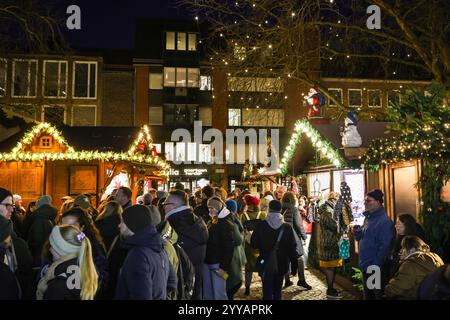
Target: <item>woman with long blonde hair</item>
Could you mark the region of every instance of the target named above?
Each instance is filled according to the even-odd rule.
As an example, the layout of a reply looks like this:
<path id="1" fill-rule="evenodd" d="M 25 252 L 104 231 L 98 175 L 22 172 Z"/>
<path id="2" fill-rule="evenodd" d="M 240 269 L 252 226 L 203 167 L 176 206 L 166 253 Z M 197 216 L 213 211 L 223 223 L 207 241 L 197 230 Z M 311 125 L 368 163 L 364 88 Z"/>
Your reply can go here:
<path id="1" fill-rule="evenodd" d="M 91 245 L 89 239 L 76 227 L 69 225 L 60 225 L 53 228 L 49 238 L 50 250 L 53 257 L 53 262 L 49 267 L 45 275 L 39 282 L 36 294 L 37 300 L 93 300 L 97 291 L 98 285 L 98 277 L 95 266 L 93 261 Z"/>

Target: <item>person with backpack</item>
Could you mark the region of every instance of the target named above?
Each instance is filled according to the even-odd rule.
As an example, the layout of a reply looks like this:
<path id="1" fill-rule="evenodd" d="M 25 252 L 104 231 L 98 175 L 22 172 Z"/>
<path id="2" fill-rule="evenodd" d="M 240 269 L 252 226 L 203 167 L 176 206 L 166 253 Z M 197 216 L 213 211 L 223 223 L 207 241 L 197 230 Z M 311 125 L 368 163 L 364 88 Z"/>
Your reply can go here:
<path id="1" fill-rule="evenodd" d="M 258 272 L 257 265 L 256 261 L 259 255 L 258 250 L 251 246 L 250 243 L 251 236 L 256 227 L 256 225 L 266 218 L 266 214 L 260 211 L 260 206 L 259 208 L 260 201 L 259 199 L 247 193 L 244 197 L 245 206 L 244 207 L 242 217 L 242 221 L 244 228 L 244 249 L 246 257 L 245 272 L 245 294 L 246 296 L 250 295 L 250 289 L 252 278 L 254 272 Z"/>
<path id="2" fill-rule="evenodd" d="M 272 200 L 269 204 L 269 213 L 267 219 L 261 223 L 257 225 L 251 237 L 251 246 L 259 250 L 258 265 L 259 273 L 262 279 L 263 291 L 263 300 L 281 300 L 281 294 L 284 275 L 288 272 L 290 262 L 292 267 L 291 272 L 294 275 L 297 271 L 297 263 L 298 255 L 296 246 L 297 246 L 292 226 L 284 222 L 281 212 L 282 208 L 281 202 L 277 200 Z"/>
<path id="3" fill-rule="evenodd" d="M 297 262 L 298 278 L 297 286 L 300 286 L 308 290 L 312 288 L 306 281 L 304 269 L 305 264 L 303 258 L 304 251 L 303 250 L 303 242 L 306 242 L 307 236 L 303 228 L 302 220 L 299 213 L 298 207 L 298 203 L 296 195 L 293 192 L 289 191 L 283 195 L 283 197 L 281 201 L 283 210 L 284 221 L 292 226 L 294 231 L 294 236 L 296 240 L 297 244 L 297 253 L 299 257 Z M 293 284 L 289 278 L 289 272 L 287 272 L 285 276 L 285 288 Z"/>
<path id="4" fill-rule="evenodd" d="M 120 272 L 116 292 L 115 299 L 120 300 L 166 300 L 169 294 L 177 289 L 177 281 L 175 272 L 169 261 L 166 253 L 163 247 L 162 239 L 152 222 L 152 217 L 147 206 L 141 205 L 134 205 L 125 209 L 121 217 L 120 229 L 121 235 L 125 238 L 121 245 L 128 249 L 127 255 Z"/>
<path id="5" fill-rule="evenodd" d="M 421 282 L 425 277 L 426 275 L 435 271 L 444 264 L 441 258 L 437 254 L 430 252 L 430 248 L 423 240 L 416 236 L 405 236 L 402 241 L 401 258 L 402 262 L 397 273 L 395 275 L 384 288 L 384 297 L 392 299 L 398 299 L 413 300 L 417 298 L 417 292 Z"/>
<path id="6" fill-rule="evenodd" d="M 180 190 L 172 190 L 169 194 L 163 204 L 165 212 L 165 218 L 178 235 L 178 243 L 183 249 L 189 257 L 195 269 L 195 280 L 193 293 L 191 300 L 202 300 L 202 281 L 203 263 L 205 259 L 208 239 L 208 232 L 207 227 L 202 218 L 194 214 L 193 209 L 188 205 L 188 201 L 186 193 Z"/>

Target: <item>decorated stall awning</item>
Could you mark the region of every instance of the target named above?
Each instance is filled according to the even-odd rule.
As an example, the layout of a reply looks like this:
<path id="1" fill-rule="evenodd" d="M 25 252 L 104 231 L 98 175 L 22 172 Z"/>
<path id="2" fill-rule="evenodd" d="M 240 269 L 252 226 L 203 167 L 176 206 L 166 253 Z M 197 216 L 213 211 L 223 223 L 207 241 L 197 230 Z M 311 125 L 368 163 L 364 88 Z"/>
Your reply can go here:
<path id="1" fill-rule="evenodd" d="M 303 119 L 296 122 L 294 132 L 291 136 L 290 140 L 283 154 L 280 167 L 281 171 L 283 174 L 287 173 L 288 168 L 289 164 L 293 157 L 298 145 L 301 141 L 303 135 L 307 136 L 310 140 L 313 146 L 316 150 L 320 152 L 329 160 L 331 164 L 335 165 L 337 168 L 341 168 L 345 166 L 345 161 L 339 152 L 339 150 L 334 148 L 332 144 L 319 133 L 317 129 L 315 129 L 307 119 Z"/>
<path id="2" fill-rule="evenodd" d="M 171 168 L 165 161 L 157 156 L 154 150 L 149 128 L 145 125 L 141 128 L 137 137 L 129 147 L 128 152 L 106 151 L 101 151 L 97 149 L 91 150 L 77 150 L 69 144 L 60 131 L 48 123 L 40 123 L 24 134 L 22 138 L 10 152 L 4 152 L 0 153 L 0 161 L 6 162 L 15 161 L 55 161 L 62 160 L 91 161 L 95 160 L 116 162 L 121 161 L 151 165 L 163 170 Z M 58 143 L 58 147 L 54 148 L 49 148 L 45 153 L 43 150 L 50 146 L 50 141 L 44 138 L 49 138 Z M 107 144 L 106 138 L 104 143 Z"/>

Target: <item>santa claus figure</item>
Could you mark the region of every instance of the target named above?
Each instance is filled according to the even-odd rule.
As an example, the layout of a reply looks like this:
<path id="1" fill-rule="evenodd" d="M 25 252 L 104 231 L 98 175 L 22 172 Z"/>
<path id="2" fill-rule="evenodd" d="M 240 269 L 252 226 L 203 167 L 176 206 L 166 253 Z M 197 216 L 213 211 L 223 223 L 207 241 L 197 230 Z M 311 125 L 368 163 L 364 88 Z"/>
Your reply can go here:
<path id="1" fill-rule="evenodd" d="M 321 107 L 324 105 L 325 101 L 323 94 L 319 93 L 316 89 L 312 88 L 311 88 L 307 95 L 303 97 L 307 102 L 310 108 L 309 109 L 308 114 L 308 118 L 316 118 L 321 117 Z"/>
<path id="2" fill-rule="evenodd" d="M 343 147 L 347 148 L 360 147 L 362 143 L 362 140 L 360 135 L 357 129 L 357 125 L 358 119 L 356 112 L 353 111 L 348 113 L 347 117 L 345 120 L 345 126 L 343 132 L 341 133 L 342 137 L 342 143 Z"/>

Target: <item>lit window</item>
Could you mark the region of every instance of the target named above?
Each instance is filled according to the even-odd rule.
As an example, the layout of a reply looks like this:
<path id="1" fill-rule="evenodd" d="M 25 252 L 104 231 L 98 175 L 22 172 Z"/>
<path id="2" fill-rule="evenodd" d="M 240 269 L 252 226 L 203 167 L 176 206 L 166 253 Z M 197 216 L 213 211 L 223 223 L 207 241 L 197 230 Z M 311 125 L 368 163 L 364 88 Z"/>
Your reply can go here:
<path id="1" fill-rule="evenodd" d="M 176 87 L 186 87 L 187 85 L 186 77 L 186 73 L 187 69 L 185 68 L 176 68 Z"/>
<path id="2" fill-rule="evenodd" d="M 52 146 L 52 138 L 47 136 L 43 137 L 41 137 L 40 141 L 39 146 L 43 148 L 51 148 Z"/>
<path id="3" fill-rule="evenodd" d="M 211 78 L 210 76 L 206 76 L 202 75 L 201 77 L 200 75 L 200 90 L 205 91 L 210 91 L 211 89 Z"/>
<path id="4" fill-rule="evenodd" d="M 20 97 L 32 97 L 36 96 L 37 69 L 37 60 L 15 60 L 13 64 L 13 96 Z"/>
<path id="5" fill-rule="evenodd" d="M 97 67 L 97 62 L 74 62 L 74 97 L 81 98 L 96 98 L 96 89 Z"/>
<path id="6" fill-rule="evenodd" d="M 176 143 L 176 161 L 177 161 L 181 162 L 186 161 L 186 143 L 181 142 L 177 142 L 179 143 Z"/>
<path id="7" fill-rule="evenodd" d="M 206 126 L 211 126 L 212 124 L 212 108 L 208 107 L 203 107 L 199 108 L 199 120 L 203 122 L 201 123 Z"/>
<path id="8" fill-rule="evenodd" d="M 192 33 L 189 33 L 188 36 L 188 50 L 191 51 L 196 51 L 197 39 L 197 35 Z"/>
<path id="9" fill-rule="evenodd" d="M 44 61 L 44 96 L 49 97 L 67 97 L 67 87 L 66 83 L 67 75 L 67 61 Z"/>
<path id="10" fill-rule="evenodd" d="M 175 87 L 175 68 L 171 67 L 165 67 L 164 70 L 164 86 L 167 87 Z"/>
<path id="11" fill-rule="evenodd" d="M 228 112 L 228 125 L 231 126 L 240 126 L 241 124 L 241 109 L 229 109 Z"/>
<path id="12" fill-rule="evenodd" d="M 199 69 L 197 68 L 188 68 L 188 87 L 193 87 L 198 88 L 199 86 Z"/>
<path id="13" fill-rule="evenodd" d="M 172 142 L 166 142 L 165 145 L 164 149 L 165 153 L 165 157 L 167 161 L 173 161 L 174 159 L 174 143 Z"/>
<path id="14" fill-rule="evenodd" d="M 186 33 L 177 33 L 177 50 L 185 51 L 186 49 Z"/>
<path id="15" fill-rule="evenodd" d="M 284 109 L 265 109 L 251 108 L 247 108 L 242 110 L 242 126 L 259 127 L 284 127 Z"/>
<path id="16" fill-rule="evenodd" d="M 342 89 L 338 88 L 330 88 L 328 90 L 333 97 L 341 103 L 343 102 L 342 100 L 343 96 L 342 93 Z M 329 107 L 335 107 L 337 106 L 330 98 L 329 101 Z"/>
<path id="17" fill-rule="evenodd" d="M 381 108 L 381 94 L 380 90 L 368 90 L 368 106 L 374 108 Z"/>
<path id="18" fill-rule="evenodd" d="M 353 108 L 363 107 L 362 106 L 362 90 L 360 89 L 349 89 L 348 92 L 348 96 L 349 106 Z"/>
<path id="19" fill-rule="evenodd" d="M 150 73 L 149 78 L 149 85 L 150 89 L 154 89 L 158 90 L 159 89 L 163 89 L 163 77 L 161 73 Z"/>
<path id="20" fill-rule="evenodd" d="M 175 50 L 175 32 L 166 32 L 166 50 Z"/>

